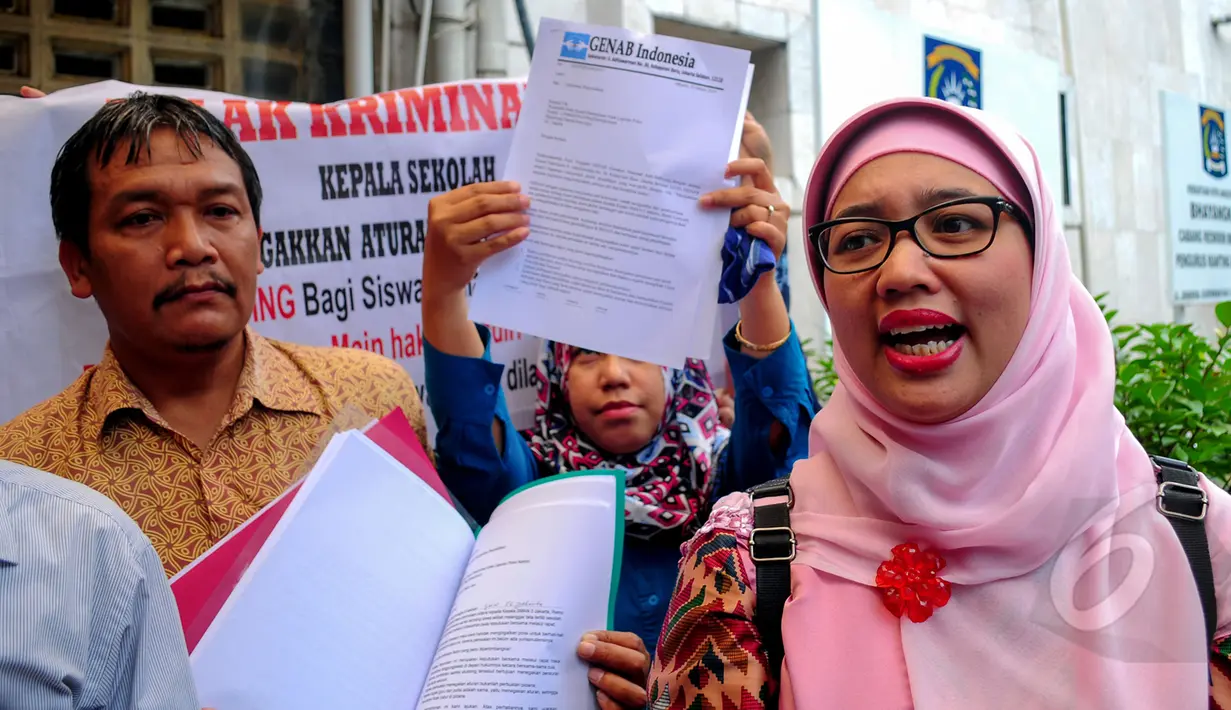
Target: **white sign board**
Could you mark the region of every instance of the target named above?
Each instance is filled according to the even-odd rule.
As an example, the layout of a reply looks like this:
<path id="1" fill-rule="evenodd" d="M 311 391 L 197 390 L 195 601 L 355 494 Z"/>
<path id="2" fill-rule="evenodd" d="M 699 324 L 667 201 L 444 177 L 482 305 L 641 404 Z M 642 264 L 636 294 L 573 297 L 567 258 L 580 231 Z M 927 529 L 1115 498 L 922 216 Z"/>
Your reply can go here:
<path id="1" fill-rule="evenodd" d="M 1162 92 L 1163 146 L 1166 190 L 1167 224 L 1169 236 L 1173 299 L 1176 304 L 1217 302 L 1231 298 L 1231 181 L 1228 177 L 1226 114 L 1222 109 L 1205 105 L 1182 94 Z"/>

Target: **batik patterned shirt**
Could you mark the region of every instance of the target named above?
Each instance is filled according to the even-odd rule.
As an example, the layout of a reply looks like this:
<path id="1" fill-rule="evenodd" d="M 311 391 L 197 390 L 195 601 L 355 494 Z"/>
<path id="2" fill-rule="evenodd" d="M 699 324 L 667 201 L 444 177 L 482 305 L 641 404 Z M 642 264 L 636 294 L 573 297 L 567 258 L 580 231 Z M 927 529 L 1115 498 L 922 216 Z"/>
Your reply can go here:
<path id="1" fill-rule="evenodd" d="M 22 414 L 0 429 L 0 457 L 81 482 L 111 498 L 136 522 L 153 543 L 168 575 L 176 573 L 285 490 L 310 467 L 325 436 L 337 428 L 361 425 L 401 407 L 428 448 L 420 398 L 408 373 L 391 360 L 362 350 L 303 346 L 266 339 L 250 330 L 246 334 L 245 362 L 233 402 L 209 446 L 202 448 L 172 428 L 128 378 L 108 346 L 100 363 L 84 373 L 64 391 Z"/>

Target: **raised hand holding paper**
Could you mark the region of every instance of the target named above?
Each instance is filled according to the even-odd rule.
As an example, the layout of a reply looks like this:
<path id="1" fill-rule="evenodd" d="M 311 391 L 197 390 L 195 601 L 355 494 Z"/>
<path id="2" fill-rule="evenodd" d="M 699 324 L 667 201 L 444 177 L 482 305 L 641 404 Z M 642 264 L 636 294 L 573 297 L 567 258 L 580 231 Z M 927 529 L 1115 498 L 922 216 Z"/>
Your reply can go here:
<path id="1" fill-rule="evenodd" d="M 722 187 L 733 134 L 741 124 L 749 55 L 747 51 L 611 28 L 543 20 L 539 30 L 539 49 L 532 62 L 527 94 L 504 176 L 521 183 L 531 198 L 529 240 L 487 262 L 479 273 L 470 318 L 590 349 L 678 368 L 688 356 L 707 355 L 715 322 L 721 246 L 729 213 L 699 208 L 699 195 Z"/>

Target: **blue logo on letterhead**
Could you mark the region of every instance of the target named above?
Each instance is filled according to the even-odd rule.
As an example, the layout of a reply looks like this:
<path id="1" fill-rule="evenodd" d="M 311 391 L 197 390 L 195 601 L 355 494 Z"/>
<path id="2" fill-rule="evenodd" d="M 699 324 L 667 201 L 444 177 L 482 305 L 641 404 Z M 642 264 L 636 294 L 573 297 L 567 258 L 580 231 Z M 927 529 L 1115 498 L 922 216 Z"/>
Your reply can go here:
<path id="1" fill-rule="evenodd" d="M 570 32 L 565 32 L 560 55 L 560 57 L 581 60 L 587 59 L 587 54 L 590 41 L 590 35 L 582 33 Z"/>
<path id="2" fill-rule="evenodd" d="M 1224 178 L 1228 173 L 1225 116 L 1223 111 L 1200 105 L 1200 120 L 1203 149 L 1203 169 L 1210 175 L 1216 178 Z"/>
<path id="3" fill-rule="evenodd" d="M 924 96 L 941 99 L 950 103 L 975 108 L 981 108 L 981 51 L 932 37 L 924 36 Z"/>

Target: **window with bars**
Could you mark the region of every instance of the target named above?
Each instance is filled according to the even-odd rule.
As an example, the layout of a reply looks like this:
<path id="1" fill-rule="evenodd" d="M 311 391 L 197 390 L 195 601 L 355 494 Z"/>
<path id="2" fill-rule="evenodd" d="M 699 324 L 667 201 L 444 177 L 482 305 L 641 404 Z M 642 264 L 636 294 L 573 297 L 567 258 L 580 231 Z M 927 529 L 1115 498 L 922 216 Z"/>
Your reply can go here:
<path id="1" fill-rule="evenodd" d="M 0 75 L 17 76 L 28 76 L 28 54 L 26 38 L 22 35 L 12 34 L 0 34 Z"/>
<path id="2" fill-rule="evenodd" d="M 24 83 L 49 91 L 98 80 L 117 79 L 145 85 L 180 86 L 224 91 L 262 98 L 327 102 L 343 98 L 342 0 L 57 0 L 0 0 L 0 93 L 13 94 Z"/>
<path id="3" fill-rule="evenodd" d="M 1074 83 L 1070 77 L 1064 77 L 1061 81 L 1061 88 L 1058 99 L 1058 113 L 1061 157 L 1061 174 L 1060 195 L 1066 224 L 1070 226 L 1079 225 L 1082 221 L 1082 206 L 1081 185 L 1078 168 L 1079 164 L 1079 143 L 1080 136 L 1077 130 L 1075 91 Z"/>
<path id="4" fill-rule="evenodd" d="M 110 22 L 119 22 L 119 16 L 116 0 L 54 0 L 51 14 L 68 18 L 105 21 Z"/>
<path id="5" fill-rule="evenodd" d="M 69 42 L 53 44 L 53 76 L 58 77 L 103 80 L 124 78 L 123 67 L 124 47 L 107 47 Z"/>
<path id="6" fill-rule="evenodd" d="M 306 24 L 307 17 L 291 5 L 256 3 L 246 3 L 241 10 L 241 20 L 242 36 L 245 41 L 293 49 L 298 49 L 303 47 L 308 28 Z"/>
<path id="7" fill-rule="evenodd" d="M 151 27 L 157 29 L 168 29 L 214 35 L 221 35 L 219 19 L 220 10 L 219 3 L 215 0 L 149 0 L 149 14 Z"/>
<path id="8" fill-rule="evenodd" d="M 219 60 L 207 57 L 163 56 L 156 55 L 152 57 L 154 83 L 159 85 L 174 86 L 219 90 L 223 88 L 217 81 L 219 77 L 218 65 Z"/>

